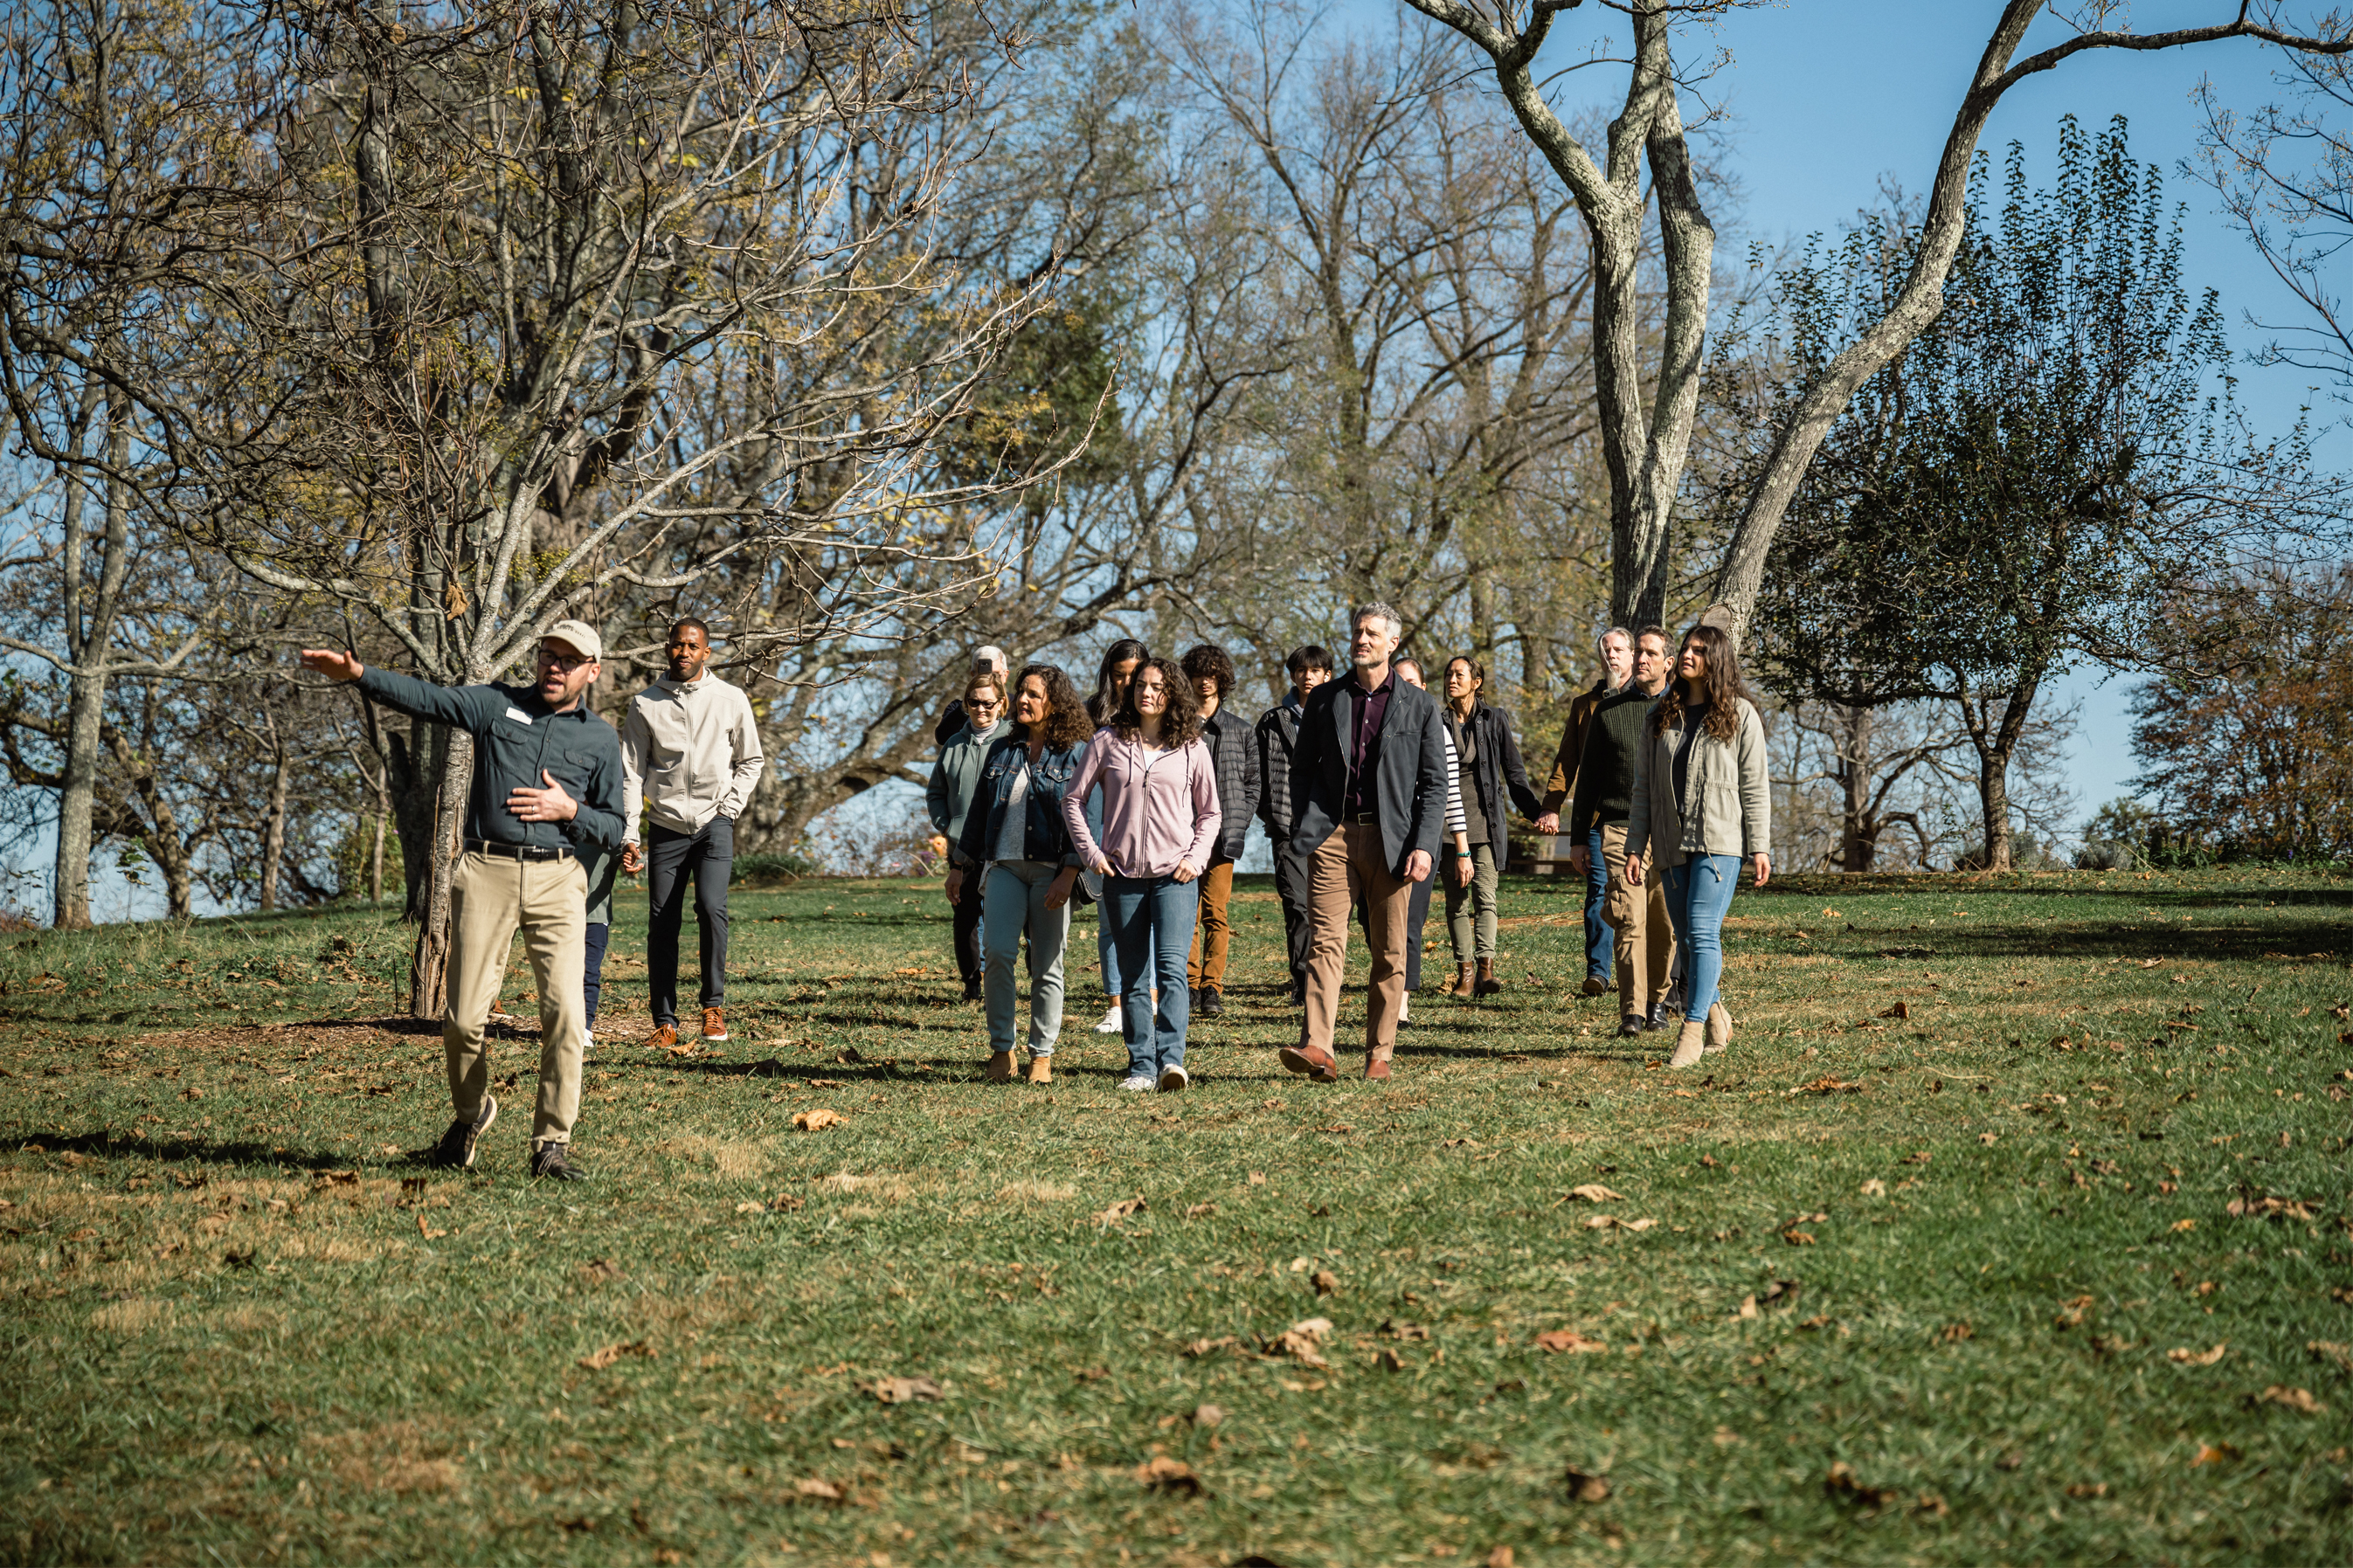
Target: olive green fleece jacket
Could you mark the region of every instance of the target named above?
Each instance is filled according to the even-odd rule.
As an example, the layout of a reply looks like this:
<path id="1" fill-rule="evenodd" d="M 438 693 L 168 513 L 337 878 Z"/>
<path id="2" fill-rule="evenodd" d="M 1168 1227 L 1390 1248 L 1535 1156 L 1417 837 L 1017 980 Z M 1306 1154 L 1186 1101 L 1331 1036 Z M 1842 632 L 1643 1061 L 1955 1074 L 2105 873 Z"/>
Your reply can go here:
<path id="1" fill-rule="evenodd" d="M 1678 815 L 1675 803 L 1673 735 L 1655 733 L 1646 721 L 1625 842 L 1625 853 L 1662 868 L 1673 868 L 1694 855 L 1770 855 L 1770 813 L 1767 743 L 1761 720 L 1752 703 L 1740 700 L 1735 738 L 1726 742 L 1703 731 L 1694 739 L 1686 796 L 1689 809 Z"/>

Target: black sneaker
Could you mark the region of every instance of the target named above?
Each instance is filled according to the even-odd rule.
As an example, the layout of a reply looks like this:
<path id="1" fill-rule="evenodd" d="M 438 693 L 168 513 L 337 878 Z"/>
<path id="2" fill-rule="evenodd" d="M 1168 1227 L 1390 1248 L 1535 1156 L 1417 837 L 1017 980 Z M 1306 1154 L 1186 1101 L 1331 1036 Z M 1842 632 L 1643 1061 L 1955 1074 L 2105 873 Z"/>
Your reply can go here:
<path id="1" fill-rule="evenodd" d="M 1204 987 L 1196 992 L 1195 1015 L 1206 1018 L 1221 1017 L 1225 1013 L 1220 988 Z"/>
<path id="2" fill-rule="evenodd" d="M 468 1169 L 473 1165 L 479 1139 L 495 1121 L 499 1105 L 494 1097 L 486 1096 L 478 1115 L 470 1121 L 463 1118 L 454 1119 L 439 1142 L 428 1162 L 430 1167 L 445 1169 Z"/>
<path id="3" fill-rule="evenodd" d="M 962 998 L 965 1003 L 976 1003 L 983 1000 L 982 981 L 977 977 L 965 981 Z"/>
<path id="4" fill-rule="evenodd" d="M 531 1173 L 532 1177 L 570 1182 L 585 1179 L 585 1173 L 568 1163 L 567 1145 L 561 1143 L 543 1142 L 534 1144 L 531 1159 Z"/>

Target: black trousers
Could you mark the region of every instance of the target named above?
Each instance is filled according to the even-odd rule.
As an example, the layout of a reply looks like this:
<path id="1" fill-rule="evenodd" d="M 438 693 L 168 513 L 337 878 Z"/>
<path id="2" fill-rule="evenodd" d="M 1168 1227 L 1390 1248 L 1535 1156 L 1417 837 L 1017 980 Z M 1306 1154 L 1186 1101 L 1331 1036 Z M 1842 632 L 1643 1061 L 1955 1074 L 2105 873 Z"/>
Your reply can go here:
<path id="1" fill-rule="evenodd" d="M 586 1022 L 592 1027 L 596 1020 L 601 991 L 601 968 L 608 949 L 610 924 L 591 922 L 585 926 L 584 999 Z"/>
<path id="2" fill-rule="evenodd" d="M 982 902 L 981 889 L 986 879 L 986 868 L 965 867 L 965 898 L 952 906 L 952 938 L 959 977 L 967 986 L 977 983 L 983 976 L 981 946 Z"/>
<path id="3" fill-rule="evenodd" d="M 656 1025 L 676 1025 L 679 949 L 686 886 L 691 876 L 701 948 L 701 1006 L 723 1005 L 729 925 L 727 889 L 733 866 L 733 822 L 716 816 L 695 834 L 681 834 L 649 824 L 646 845 L 649 885 L 650 914 L 648 954 L 652 1016 Z"/>
<path id="4" fill-rule="evenodd" d="M 1273 856 L 1273 874 L 1283 916 L 1289 968 L 1295 986 L 1304 987 L 1312 933 L 1310 894 L 1313 858 L 1294 856 L 1285 846 L 1276 846 Z"/>

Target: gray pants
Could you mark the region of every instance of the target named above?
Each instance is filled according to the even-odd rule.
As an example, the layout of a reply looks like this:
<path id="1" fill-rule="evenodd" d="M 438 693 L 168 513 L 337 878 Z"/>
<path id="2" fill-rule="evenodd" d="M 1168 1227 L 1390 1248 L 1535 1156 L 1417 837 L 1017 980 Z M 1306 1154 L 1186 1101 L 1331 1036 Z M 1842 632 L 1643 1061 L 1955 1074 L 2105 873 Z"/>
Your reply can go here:
<path id="1" fill-rule="evenodd" d="M 1029 1043 L 1033 1056 L 1051 1055 L 1060 1033 L 1063 1005 L 1063 962 L 1071 907 L 1047 910 L 1044 900 L 1061 868 L 1049 863 L 1023 860 L 993 862 L 987 868 L 984 885 L 982 937 L 985 1005 L 992 1052 L 1009 1053 L 1014 1050 L 1018 1002 L 1014 968 L 1025 930 L 1029 937 L 1031 986 Z"/>
<path id="2" fill-rule="evenodd" d="M 1499 872 L 1493 846 L 1483 843 L 1472 846 L 1473 878 L 1468 888 L 1456 883 L 1451 847 L 1442 850 L 1440 869 L 1433 876 L 1444 879 L 1447 912 L 1453 955 L 1458 965 L 1478 959 L 1492 960 L 1495 957 L 1498 930 Z"/>
<path id="3" fill-rule="evenodd" d="M 650 901 L 648 948 L 651 1012 L 656 1024 L 677 1024 L 677 975 L 685 889 L 691 877 L 700 938 L 701 1006 L 714 1007 L 723 1005 L 729 927 L 727 891 L 732 871 L 733 822 L 715 816 L 694 834 L 682 834 L 649 824 L 646 841 Z"/>

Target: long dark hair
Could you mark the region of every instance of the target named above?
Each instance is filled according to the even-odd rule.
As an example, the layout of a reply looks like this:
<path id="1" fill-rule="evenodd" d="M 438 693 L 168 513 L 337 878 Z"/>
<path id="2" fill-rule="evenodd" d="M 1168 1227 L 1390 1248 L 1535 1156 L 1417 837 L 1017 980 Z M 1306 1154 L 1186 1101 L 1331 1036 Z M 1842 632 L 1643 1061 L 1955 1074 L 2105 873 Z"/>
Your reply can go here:
<path id="1" fill-rule="evenodd" d="M 1012 685 L 1017 697 L 1021 684 L 1030 678 L 1040 679 L 1049 702 L 1049 712 L 1045 721 L 1043 740 L 1048 746 L 1062 748 L 1083 744 L 1095 729 L 1070 678 L 1059 666 L 1046 663 L 1030 663 L 1022 668 Z"/>
<path id="2" fill-rule="evenodd" d="M 1085 701 L 1085 710 L 1095 724 L 1101 726 L 1113 722 L 1115 707 L 1113 693 L 1113 673 L 1116 666 L 1130 659 L 1143 661 L 1151 658 L 1150 650 L 1144 643 L 1131 638 L 1123 638 L 1112 644 L 1105 651 L 1100 662 L 1095 692 Z"/>
<path id="3" fill-rule="evenodd" d="M 1679 675 L 1673 677 L 1653 711 L 1652 730 L 1655 736 L 1680 725 L 1686 702 L 1704 702 L 1708 706 L 1703 731 L 1719 742 L 1730 742 L 1737 735 L 1739 702 L 1755 700 L 1742 679 L 1734 642 L 1722 628 L 1704 622 L 1690 628 L 1675 645 L 1675 658 L 1679 664 L 1682 649 L 1695 638 L 1700 644 L 1707 669 L 1694 691 L 1686 691 L 1687 682 Z"/>
<path id="4" fill-rule="evenodd" d="M 1141 733 L 1142 718 L 1135 703 L 1136 684 L 1148 668 L 1161 672 L 1167 690 L 1167 707 L 1162 719 L 1161 743 L 1172 749 L 1180 748 L 1198 739 L 1202 731 L 1198 698 L 1176 662 L 1162 658 L 1147 658 L 1138 666 L 1110 725 L 1122 740 L 1135 741 Z"/>

